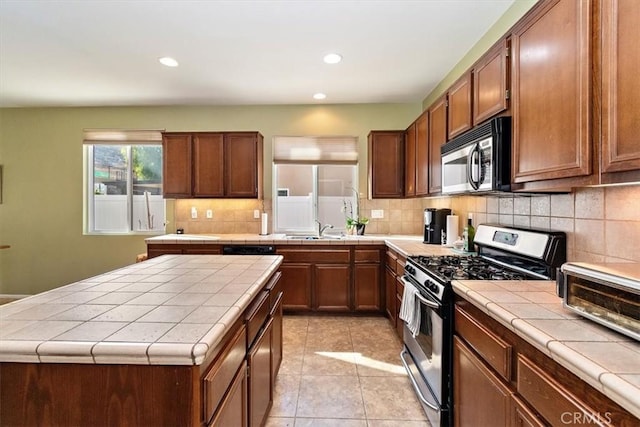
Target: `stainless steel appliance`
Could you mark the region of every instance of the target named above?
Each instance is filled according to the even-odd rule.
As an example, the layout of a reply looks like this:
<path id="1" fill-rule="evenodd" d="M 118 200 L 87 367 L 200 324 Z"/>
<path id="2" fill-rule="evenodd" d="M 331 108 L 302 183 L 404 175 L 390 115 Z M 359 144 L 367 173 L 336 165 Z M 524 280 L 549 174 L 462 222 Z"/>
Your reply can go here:
<path id="1" fill-rule="evenodd" d="M 581 315 L 602 325 L 640 341 L 640 264 L 632 263 L 609 263 L 599 264 L 577 263 L 564 263 L 561 268 L 561 273 L 557 279 L 559 296 L 563 297 L 563 306 Z"/>
<path id="2" fill-rule="evenodd" d="M 416 309 L 420 309 L 420 329 L 415 337 L 405 322 L 403 336 L 404 346 L 400 356 L 429 420 L 433 426 L 453 426 L 452 366 L 453 318 L 454 298 L 450 280 L 530 280 L 555 278 L 556 269 L 566 261 L 566 237 L 564 233 L 481 224 L 477 226 L 475 242 L 478 248 L 478 256 L 408 256 L 402 281 L 415 287 L 419 292 L 415 299 Z"/>
<path id="3" fill-rule="evenodd" d="M 442 194 L 469 193 L 501 191 L 510 191 L 511 157 L 511 117 L 497 117 L 453 139 L 441 147 L 442 169 Z"/>
<path id="4" fill-rule="evenodd" d="M 446 221 L 447 215 L 451 215 L 451 209 L 442 209 L 428 208 L 424 210 L 424 243 L 429 244 L 441 244 L 442 240 L 442 231 L 446 229 Z"/>
<path id="5" fill-rule="evenodd" d="M 276 252 L 275 246 L 271 245 L 224 245 L 223 248 L 223 255 L 268 255 L 275 254 Z"/>

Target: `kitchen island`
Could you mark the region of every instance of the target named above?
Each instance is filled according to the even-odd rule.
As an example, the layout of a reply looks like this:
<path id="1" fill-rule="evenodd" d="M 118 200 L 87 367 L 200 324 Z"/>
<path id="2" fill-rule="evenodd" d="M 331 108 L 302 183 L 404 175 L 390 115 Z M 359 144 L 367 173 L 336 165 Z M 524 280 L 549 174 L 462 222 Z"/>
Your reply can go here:
<path id="1" fill-rule="evenodd" d="M 239 425 L 246 425 L 247 417 L 259 425 L 268 411 L 273 383 L 281 356 L 281 295 L 277 287 L 282 256 L 165 255 L 14 302 L 0 307 L 0 425 L 204 425 L 238 419 Z M 251 374 L 252 364 L 257 384 L 247 383 L 247 369 Z"/>

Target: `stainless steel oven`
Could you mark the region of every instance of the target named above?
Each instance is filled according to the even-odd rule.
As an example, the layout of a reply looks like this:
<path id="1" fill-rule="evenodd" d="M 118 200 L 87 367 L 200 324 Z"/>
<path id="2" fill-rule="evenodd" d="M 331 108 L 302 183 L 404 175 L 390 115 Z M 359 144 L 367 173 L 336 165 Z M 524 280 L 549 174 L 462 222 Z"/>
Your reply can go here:
<path id="1" fill-rule="evenodd" d="M 454 400 L 452 386 L 452 348 L 454 328 L 453 319 L 454 298 L 451 280 L 497 280 L 508 281 L 541 279 L 548 280 L 555 278 L 556 269 L 566 261 L 566 235 L 561 232 L 547 231 L 481 224 L 476 231 L 477 256 L 408 256 L 402 281 L 405 286 L 406 302 L 404 297 L 400 312 L 401 318 L 406 320 L 403 329 L 404 346 L 400 356 L 418 397 L 432 426 L 439 427 L 453 425 Z M 415 319 L 412 314 L 419 313 L 419 328 L 415 328 Z M 407 322 L 414 326 L 415 334 L 410 329 Z"/>
<path id="2" fill-rule="evenodd" d="M 451 299 L 445 296 L 450 302 L 440 300 L 443 292 L 439 295 L 424 287 L 424 280 L 414 279 L 414 275 L 406 275 L 401 279 L 405 287 L 412 285 L 420 292 L 416 295 L 416 309 L 419 310 L 420 322 L 419 330 L 415 335 L 404 323 L 403 330 L 403 337 L 404 347 L 400 355 L 401 360 L 405 368 L 420 402 L 432 426 L 450 426 L 450 362 L 451 346 L 448 337 L 452 334 L 451 327 L 452 312 Z M 438 286 L 435 281 L 429 284 L 434 288 Z M 444 291 L 443 287 L 438 291 Z"/>
<path id="3" fill-rule="evenodd" d="M 442 170 L 442 194 L 448 194 L 500 191 L 510 191 L 510 178 L 511 134 L 510 117 L 497 117 L 457 137 L 445 144 L 441 148 Z"/>

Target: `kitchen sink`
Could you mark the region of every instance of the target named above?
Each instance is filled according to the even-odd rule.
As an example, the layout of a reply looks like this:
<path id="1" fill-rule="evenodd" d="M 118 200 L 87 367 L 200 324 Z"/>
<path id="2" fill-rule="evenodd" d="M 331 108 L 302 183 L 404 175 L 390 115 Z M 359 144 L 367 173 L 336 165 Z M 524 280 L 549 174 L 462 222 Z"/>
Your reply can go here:
<path id="1" fill-rule="evenodd" d="M 320 236 L 314 235 L 286 235 L 286 239 L 299 240 L 339 240 L 343 238 L 342 236 L 336 235 L 327 235 L 319 237 Z"/>

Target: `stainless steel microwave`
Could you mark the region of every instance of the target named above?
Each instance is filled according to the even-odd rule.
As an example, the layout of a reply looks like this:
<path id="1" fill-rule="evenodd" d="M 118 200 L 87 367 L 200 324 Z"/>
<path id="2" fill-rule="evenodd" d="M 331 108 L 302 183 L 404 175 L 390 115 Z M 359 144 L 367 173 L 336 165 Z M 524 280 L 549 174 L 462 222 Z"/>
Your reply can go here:
<path id="1" fill-rule="evenodd" d="M 441 147 L 442 171 L 442 194 L 472 193 L 502 191 L 510 191 L 511 157 L 511 117 L 499 117 L 488 121 L 481 125 L 453 139 Z"/>

